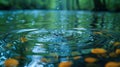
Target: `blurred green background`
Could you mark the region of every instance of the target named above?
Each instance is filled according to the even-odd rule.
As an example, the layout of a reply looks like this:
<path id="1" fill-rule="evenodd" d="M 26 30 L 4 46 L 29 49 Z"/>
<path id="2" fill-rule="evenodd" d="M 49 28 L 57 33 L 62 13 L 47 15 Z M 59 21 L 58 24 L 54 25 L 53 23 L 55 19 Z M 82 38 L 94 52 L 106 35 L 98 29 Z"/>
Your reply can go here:
<path id="1" fill-rule="evenodd" d="M 0 9 L 8 10 L 15 9 L 33 9 L 48 10 L 57 10 L 59 7 L 59 10 L 88 10 L 92 11 L 90 10 L 99 11 L 120 11 L 120 7 L 119 3 L 120 5 L 120 0 L 0 0 Z"/>

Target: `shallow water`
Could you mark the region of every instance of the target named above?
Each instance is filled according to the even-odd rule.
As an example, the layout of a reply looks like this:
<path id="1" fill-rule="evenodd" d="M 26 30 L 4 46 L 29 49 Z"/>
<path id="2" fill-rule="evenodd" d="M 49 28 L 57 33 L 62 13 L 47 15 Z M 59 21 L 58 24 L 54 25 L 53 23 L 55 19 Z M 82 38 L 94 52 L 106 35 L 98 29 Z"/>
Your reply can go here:
<path id="1" fill-rule="evenodd" d="M 85 63 L 83 59 L 86 57 L 91 56 L 95 57 L 97 56 L 95 56 L 90 54 L 92 49 L 92 48 L 101 47 L 105 49 L 109 52 L 114 50 L 117 49 L 113 47 L 113 50 L 110 45 L 106 45 L 112 42 L 120 41 L 119 34 L 119 30 L 120 30 L 119 26 L 114 28 L 114 26 L 118 24 L 117 21 L 119 21 L 118 16 L 119 18 L 120 14 L 118 13 L 112 13 L 102 12 L 98 13 L 83 11 L 49 11 L 29 10 L 18 10 L 16 11 L 0 11 L 0 54 L 0 65 L 3 66 L 4 61 L 8 58 L 13 58 L 17 59 L 21 62 L 20 63 L 19 67 L 41 67 L 45 66 L 50 67 L 56 67 L 59 62 L 67 61 L 70 60 L 74 61 L 73 57 L 76 56 L 82 56 L 82 57 L 79 62 L 81 63 Z M 93 14 L 96 14 L 98 22 L 94 24 L 98 27 L 92 29 L 91 24 L 94 20 Z M 50 61 L 46 63 L 40 60 L 43 56 L 44 57 L 50 60 Z M 104 22 L 102 25 L 103 17 L 104 18 Z M 101 62 L 101 58 L 97 57 L 98 58 Z M 57 59 L 56 56 L 60 56 Z M 70 57 L 69 59 L 65 57 Z M 120 58 L 116 57 L 118 58 L 118 62 Z M 109 61 L 107 57 L 106 59 L 108 61 Z M 115 57 L 114 61 L 116 61 Z M 112 60 L 114 59 L 109 59 Z"/>

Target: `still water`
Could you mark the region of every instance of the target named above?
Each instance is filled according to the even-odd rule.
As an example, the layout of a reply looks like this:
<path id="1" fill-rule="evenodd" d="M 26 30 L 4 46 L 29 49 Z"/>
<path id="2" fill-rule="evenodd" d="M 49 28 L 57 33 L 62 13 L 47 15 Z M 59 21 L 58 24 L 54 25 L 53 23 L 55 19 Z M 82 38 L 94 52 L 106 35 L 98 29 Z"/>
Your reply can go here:
<path id="1" fill-rule="evenodd" d="M 87 67 L 103 67 L 107 62 L 112 61 L 120 62 L 119 53 L 120 55 L 120 31 L 119 33 L 120 28 L 118 24 L 120 20 L 118 18 L 120 15 L 119 13 L 112 13 L 102 12 L 98 13 L 83 11 L 49 11 L 29 10 L 17 10 L 15 11 L 0 11 L 0 65 L 4 67 L 5 60 L 9 58 L 13 58 L 18 60 L 19 62 L 19 67 L 58 67 L 59 63 L 61 62 L 72 61 L 73 63 L 72 67 L 80 67 L 78 66 Z M 93 64 L 93 66 L 86 61 L 84 59 L 88 57 L 92 57 L 97 59 L 96 63 Z M 95 54 L 91 52 L 94 48 L 99 48 L 103 49 L 106 53 Z M 111 52 L 113 52 L 115 56 L 115 57 L 111 56 Z M 91 24 L 95 25 L 95 27 L 92 27 Z M 97 16 L 97 20 L 95 22 L 95 20 Z M 118 49 L 117 53 L 115 53 L 117 49 Z M 75 58 L 78 57 L 77 59 Z"/>

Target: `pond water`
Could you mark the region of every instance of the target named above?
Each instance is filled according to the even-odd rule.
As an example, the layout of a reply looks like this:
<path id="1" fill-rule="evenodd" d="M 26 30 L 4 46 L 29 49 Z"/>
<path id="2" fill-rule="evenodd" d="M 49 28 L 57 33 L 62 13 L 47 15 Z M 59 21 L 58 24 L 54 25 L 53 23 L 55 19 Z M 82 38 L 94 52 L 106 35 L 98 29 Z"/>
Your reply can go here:
<path id="1" fill-rule="evenodd" d="M 10 58 L 14 58 L 18 60 L 19 62 L 19 67 L 57 67 L 60 62 L 70 61 L 74 61 L 72 62 L 76 64 L 76 66 L 83 63 L 83 67 L 87 67 L 86 63 L 83 58 L 89 57 L 93 57 L 98 59 L 99 61 L 97 62 L 100 62 L 104 60 L 103 59 L 107 60 L 103 63 L 99 64 L 103 65 L 107 62 L 113 60 L 118 62 L 119 61 L 120 63 L 120 58 L 118 57 L 120 53 L 113 58 L 112 56 L 112 58 L 108 55 L 107 54 L 110 54 L 111 50 L 113 53 L 116 49 L 120 49 L 120 40 L 119 36 L 120 32 L 119 31 L 120 29 L 118 23 L 120 14 L 119 13 L 115 13 L 99 12 L 101 13 L 96 12 L 78 11 L 53 11 L 27 10 L 18 10 L 14 11 L 0 11 L 0 65 L 3 66 L 6 59 Z M 93 48 L 101 48 L 106 50 L 108 52 L 105 54 L 102 54 L 106 56 L 99 55 L 101 56 L 97 56 L 93 54 L 91 54 L 91 50 L 93 50 Z M 77 56 L 78 56 L 82 57 L 76 60 L 79 62 L 79 63 L 75 63 L 77 61 L 73 58 Z M 115 43 L 117 43 L 117 46 L 114 46 Z M 97 19 L 97 20 L 94 19 L 98 18 Z"/>

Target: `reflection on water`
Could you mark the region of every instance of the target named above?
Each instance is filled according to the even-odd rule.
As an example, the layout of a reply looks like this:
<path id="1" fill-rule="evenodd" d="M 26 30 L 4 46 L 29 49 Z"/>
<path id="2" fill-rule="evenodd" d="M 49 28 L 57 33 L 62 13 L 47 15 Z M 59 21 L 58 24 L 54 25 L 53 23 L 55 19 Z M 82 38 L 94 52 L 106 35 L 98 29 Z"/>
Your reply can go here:
<path id="1" fill-rule="evenodd" d="M 112 31 L 112 28 L 118 23 L 114 24 L 113 23 L 118 21 L 118 18 L 116 21 L 114 17 L 111 17 L 117 14 L 103 13 L 97 13 L 97 23 L 93 23 L 94 20 L 95 22 L 95 16 L 92 15 L 95 14 L 91 12 L 87 12 L 77 11 L 78 12 L 70 11 L 40 11 L 35 10 L 31 11 L 0 11 L 0 22 L 1 20 L 0 27 L 0 65 L 3 66 L 5 60 L 9 58 L 13 58 L 18 60 L 19 62 L 19 67 L 57 67 L 60 62 L 73 61 L 73 67 L 83 66 L 84 67 L 89 67 L 89 64 L 83 60 L 87 57 L 94 57 L 98 59 L 97 63 L 104 61 L 103 63 L 97 64 L 102 67 L 103 66 L 109 61 L 115 61 L 120 62 L 119 54 L 120 54 L 119 50 L 120 48 L 120 41 L 119 34 L 120 34 L 118 30 L 120 29 L 119 27 L 115 27 Z M 105 53 L 99 54 L 92 54 L 91 51 L 95 48 L 101 48 L 106 50 L 107 51 L 106 55 Z M 115 57 L 111 56 L 111 52 L 113 52 L 115 56 Z M 103 15 L 100 14 L 105 14 L 104 17 L 104 23 L 103 20 Z M 105 22 L 109 22 L 110 23 L 105 23 Z M 91 23 L 93 27 L 91 27 Z M 112 19 L 109 18 L 114 18 Z M 114 22 L 112 21 L 115 20 Z M 114 52 L 116 51 L 117 53 Z"/>
<path id="2" fill-rule="evenodd" d="M 97 28 L 101 28 L 101 27 L 105 29 L 119 29 L 119 27 L 115 27 L 115 25 L 120 24 L 116 22 L 119 22 L 119 18 L 120 14 L 118 13 L 106 13 L 108 12 L 104 13 L 105 12 L 97 13 L 81 11 L 45 11 L 31 10 L 33 11 L 27 10 L 19 10 L 17 11 L 0 11 L 0 16 L 1 24 L 0 22 L 1 27 L 0 29 L 2 32 L 7 31 L 8 31 L 8 32 L 13 30 L 24 29 L 29 28 L 27 29 L 36 28 L 55 29 L 63 29 L 80 28 L 88 28 L 92 27 L 90 26 L 91 24 L 95 26 L 96 24 Z M 92 24 L 93 23 L 95 24 Z M 117 24 L 114 24 L 115 23 Z"/>

